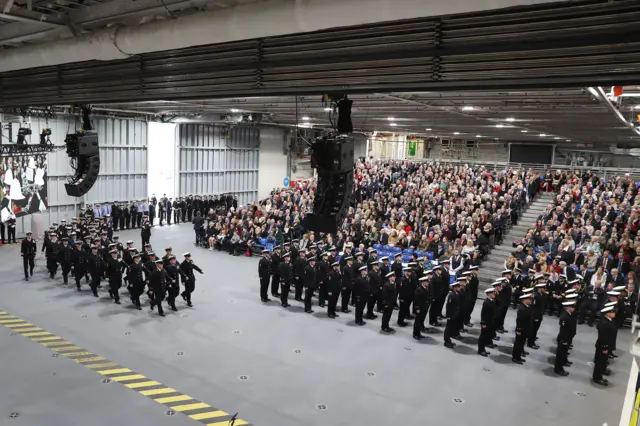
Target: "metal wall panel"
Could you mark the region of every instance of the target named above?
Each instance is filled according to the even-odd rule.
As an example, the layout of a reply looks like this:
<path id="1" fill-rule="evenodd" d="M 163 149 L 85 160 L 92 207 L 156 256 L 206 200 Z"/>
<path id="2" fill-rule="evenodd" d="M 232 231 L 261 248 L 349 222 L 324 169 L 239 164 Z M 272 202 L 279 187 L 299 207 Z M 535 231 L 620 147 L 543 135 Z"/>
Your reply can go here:
<path id="1" fill-rule="evenodd" d="M 43 228 L 48 228 L 54 222 L 58 223 L 63 219 L 69 220 L 80 213 L 80 209 L 87 203 L 110 201 L 123 201 L 147 197 L 147 122 L 136 120 L 100 117 L 93 117 L 93 124 L 99 136 L 101 167 L 100 174 L 94 187 L 82 198 L 71 197 L 67 195 L 64 185 L 73 171 L 70 166 L 70 160 L 63 148 L 47 156 L 48 201 L 49 209 L 42 214 L 37 214 L 38 218 L 33 218 L 29 215 L 18 218 L 16 232 L 19 237 L 32 230 L 32 219 L 41 220 Z M 74 117 L 61 117 L 55 119 L 33 118 L 29 119 L 32 132 L 30 143 L 37 143 L 39 134 L 43 128 L 51 128 L 51 143 L 63 147 L 66 134 L 82 127 L 81 122 Z"/>
<path id="2" fill-rule="evenodd" d="M 95 129 L 98 134 L 100 149 L 101 168 L 99 177 L 92 189 L 84 196 L 85 203 L 99 203 L 117 201 L 129 201 L 147 198 L 147 125 L 146 121 L 114 118 L 96 118 L 94 122 Z"/>
<path id="3" fill-rule="evenodd" d="M 185 196 L 190 194 L 199 195 L 214 195 L 230 192 L 237 196 L 239 205 L 244 205 L 257 200 L 258 184 L 259 150 L 260 132 L 259 128 L 252 126 L 220 126 L 197 124 L 181 124 L 179 130 L 179 175 L 178 196 Z"/>

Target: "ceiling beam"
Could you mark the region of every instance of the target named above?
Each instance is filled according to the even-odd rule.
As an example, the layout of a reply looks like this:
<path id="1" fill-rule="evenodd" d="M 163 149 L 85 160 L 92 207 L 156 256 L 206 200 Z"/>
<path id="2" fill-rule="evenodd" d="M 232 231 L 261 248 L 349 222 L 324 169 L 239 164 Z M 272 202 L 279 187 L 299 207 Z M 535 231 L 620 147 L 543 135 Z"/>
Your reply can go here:
<path id="1" fill-rule="evenodd" d="M 102 27 L 108 23 L 157 14 L 167 14 L 167 9 L 173 12 L 188 9 L 194 9 L 205 8 L 209 6 L 218 6 L 222 4 L 217 0 L 165 0 L 161 3 L 157 0 L 138 0 L 134 1 L 114 0 L 115 1 L 93 4 L 88 7 L 68 11 L 68 16 L 75 28 L 80 29 L 84 27 Z M 57 35 L 68 36 L 72 35 L 66 26 L 66 22 L 57 22 L 61 25 L 44 30 L 26 26 L 17 23 L 0 26 L 0 45 L 23 42 L 51 37 Z"/>
<path id="2" fill-rule="evenodd" d="M 38 19 L 22 15 L 18 13 L 5 13 L 0 13 L 0 19 L 12 21 L 20 23 L 25 23 L 48 27 L 55 28 L 64 27 L 65 25 L 48 19 L 42 14 L 42 19 Z M 24 27 L 24 25 L 21 26 Z"/>

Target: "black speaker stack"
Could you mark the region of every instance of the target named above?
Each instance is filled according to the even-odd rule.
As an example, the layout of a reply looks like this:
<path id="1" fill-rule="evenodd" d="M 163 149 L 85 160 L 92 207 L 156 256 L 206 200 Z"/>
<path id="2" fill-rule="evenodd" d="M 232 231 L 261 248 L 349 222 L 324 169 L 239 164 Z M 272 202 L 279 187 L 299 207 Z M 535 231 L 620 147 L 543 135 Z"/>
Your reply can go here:
<path id="1" fill-rule="evenodd" d="M 75 174 L 65 186 L 66 191 L 69 196 L 80 197 L 87 193 L 94 185 L 98 177 L 100 170 L 100 163 L 98 137 L 96 133 L 80 131 L 73 134 L 68 134 L 65 139 L 67 155 L 75 161 Z"/>
<path id="2" fill-rule="evenodd" d="M 304 224 L 305 228 L 314 232 L 335 233 L 343 223 L 350 205 L 353 192 L 354 141 L 350 135 L 342 134 L 322 136 L 313 142 L 311 149 L 311 166 L 317 170 L 317 187 L 313 207 L 313 211 L 306 216 Z"/>

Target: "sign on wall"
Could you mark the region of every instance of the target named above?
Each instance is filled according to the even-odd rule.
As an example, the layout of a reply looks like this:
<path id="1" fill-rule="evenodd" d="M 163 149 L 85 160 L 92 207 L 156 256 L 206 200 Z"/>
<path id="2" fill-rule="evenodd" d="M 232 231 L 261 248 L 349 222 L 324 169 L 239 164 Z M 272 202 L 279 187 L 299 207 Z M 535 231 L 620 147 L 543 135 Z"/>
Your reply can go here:
<path id="1" fill-rule="evenodd" d="M 47 158 L 46 154 L 37 155 L 29 154 L 0 157 L 0 221 L 5 222 L 12 218 L 18 218 L 29 214 L 46 211 L 48 207 L 47 192 Z"/>

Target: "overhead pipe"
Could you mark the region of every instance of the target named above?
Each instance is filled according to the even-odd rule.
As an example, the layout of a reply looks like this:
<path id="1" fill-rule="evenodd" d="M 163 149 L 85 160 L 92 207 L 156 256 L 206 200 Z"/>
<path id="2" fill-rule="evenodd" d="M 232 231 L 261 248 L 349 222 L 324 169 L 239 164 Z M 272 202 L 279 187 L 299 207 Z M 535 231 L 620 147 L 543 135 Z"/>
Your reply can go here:
<path id="1" fill-rule="evenodd" d="M 105 61 L 123 59 L 139 54 L 266 37 L 279 36 L 343 27 L 371 24 L 381 22 L 474 12 L 517 6 L 560 2 L 556 0 L 390 0 L 270 0 L 250 3 L 224 9 L 213 10 L 162 21 L 157 21 L 136 26 L 127 26 L 105 29 L 87 35 L 3 51 L 0 55 L 0 72 L 96 60 Z"/>

